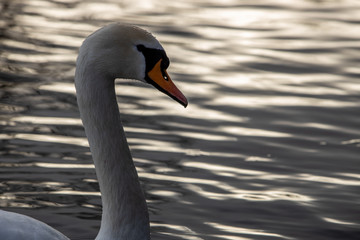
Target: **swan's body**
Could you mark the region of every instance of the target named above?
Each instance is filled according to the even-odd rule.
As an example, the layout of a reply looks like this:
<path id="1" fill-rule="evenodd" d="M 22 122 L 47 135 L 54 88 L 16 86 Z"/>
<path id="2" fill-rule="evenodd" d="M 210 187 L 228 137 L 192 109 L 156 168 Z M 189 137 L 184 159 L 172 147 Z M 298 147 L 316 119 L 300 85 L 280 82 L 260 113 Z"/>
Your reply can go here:
<path id="1" fill-rule="evenodd" d="M 103 210 L 101 225 L 97 240 L 123 239 L 130 240 L 141 240 L 150 239 L 150 233 L 149 220 L 146 202 L 142 191 L 120 119 L 114 87 L 114 78 L 121 78 L 136 79 L 151 84 L 183 105 L 187 106 L 187 100 L 172 82 L 166 72 L 169 61 L 160 43 L 149 33 L 141 29 L 131 26 L 119 24 L 111 24 L 90 35 L 84 42 L 79 52 L 75 77 L 75 83 L 80 113 L 88 139 L 94 162 L 102 196 Z M 1 211 L 0 216 L 0 240 L 13 239 L 34 239 L 39 240 L 46 239 L 67 239 L 65 236 L 45 224 L 25 216 Z M 18 237 L 10 238 L 13 231 L 8 231 L 4 225 L 8 225 L 6 218 L 14 222 L 21 219 L 25 227 L 18 225 Z M 30 231 L 35 231 L 42 235 L 31 238 Z M 53 234 L 50 238 L 45 234 Z"/>
<path id="2" fill-rule="evenodd" d="M 44 239 L 53 240 L 68 240 L 68 238 L 58 231 L 52 228 L 46 224 L 30 217 L 24 215 L 11 212 L 8 212 L 0 210 L 0 240 L 23 240 L 27 239 L 32 240 L 46 240 Z"/>

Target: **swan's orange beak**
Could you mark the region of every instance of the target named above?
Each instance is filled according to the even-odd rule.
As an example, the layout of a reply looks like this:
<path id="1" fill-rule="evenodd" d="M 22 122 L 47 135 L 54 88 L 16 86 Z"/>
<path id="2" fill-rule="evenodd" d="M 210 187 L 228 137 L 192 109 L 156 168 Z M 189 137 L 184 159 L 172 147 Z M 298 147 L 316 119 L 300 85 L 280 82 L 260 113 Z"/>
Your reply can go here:
<path id="1" fill-rule="evenodd" d="M 149 82 L 156 87 L 156 88 L 169 96 L 181 104 L 185 107 L 189 104 L 186 98 L 182 93 L 176 86 L 172 81 L 168 74 L 167 74 L 166 70 L 162 69 L 161 70 L 161 65 L 162 59 L 160 59 L 155 65 L 152 70 L 149 71 L 147 75 L 153 81 Z"/>

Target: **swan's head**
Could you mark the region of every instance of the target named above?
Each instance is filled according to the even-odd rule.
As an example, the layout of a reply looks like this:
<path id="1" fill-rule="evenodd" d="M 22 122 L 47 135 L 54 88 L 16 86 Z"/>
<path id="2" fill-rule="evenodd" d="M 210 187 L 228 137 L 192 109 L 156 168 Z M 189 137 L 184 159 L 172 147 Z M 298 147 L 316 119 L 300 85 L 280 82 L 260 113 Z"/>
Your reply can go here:
<path id="1" fill-rule="evenodd" d="M 170 64 L 169 59 L 160 43 L 148 32 L 140 28 L 134 26 L 115 23 L 106 26 L 98 30 L 89 36 L 84 42 L 80 49 L 76 67 L 82 66 L 86 66 L 84 71 L 90 71 L 96 74 L 101 74 L 107 79 L 113 80 L 116 78 L 134 79 L 149 83 L 181 104 L 186 107 L 188 103 L 186 98 L 171 80 L 166 70 Z"/>

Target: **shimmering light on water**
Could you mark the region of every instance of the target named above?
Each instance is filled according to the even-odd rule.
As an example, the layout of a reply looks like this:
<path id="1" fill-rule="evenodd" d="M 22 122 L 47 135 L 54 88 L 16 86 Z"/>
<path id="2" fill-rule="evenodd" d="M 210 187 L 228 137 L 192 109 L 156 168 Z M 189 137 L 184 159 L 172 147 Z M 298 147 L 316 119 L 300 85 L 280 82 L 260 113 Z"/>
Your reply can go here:
<path id="1" fill-rule="evenodd" d="M 227 233 L 234 234 L 238 233 L 248 235 L 254 235 L 266 237 L 265 236 L 280 238 L 283 239 L 293 239 L 288 237 L 273 233 L 270 233 L 263 231 L 255 229 L 244 228 L 229 226 L 217 223 L 211 222 L 205 222 L 205 224 L 207 224 L 218 229 L 220 229 L 225 232 Z M 228 239 L 253 239 L 251 238 L 236 238 L 236 237 L 232 235 L 230 238 L 230 235 Z"/>
<path id="2" fill-rule="evenodd" d="M 347 222 L 334 219 L 330 218 L 324 218 L 322 219 L 328 222 L 337 224 L 350 225 L 354 225 L 360 227 L 360 224 L 351 222 Z"/>
<path id="3" fill-rule="evenodd" d="M 127 80 L 117 80 L 116 89 L 123 123 L 149 206 L 153 239 L 204 239 L 208 240 L 267 239 L 359 239 L 360 136 L 359 111 L 360 2 L 354 0 L 334 1 L 242 1 L 188 0 L 172 1 L 150 0 L 127 1 L 107 0 L 103 1 L 29 0 L 25 1 L 3 1 L 0 5 L 0 137 L 1 141 L 0 156 L 0 206 L 7 210 L 24 213 L 44 221 L 60 230 L 73 239 L 93 239 L 98 231 L 101 213 L 101 201 L 87 141 L 79 117 L 73 83 L 77 50 L 84 38 L 100 26 L 115 21 L 132 23 L 143 27 L 154 33 L 164 46 L 171 61 L 169 72 L 172 78 L 189 99 L 189 106 L 185 109 L 152 88 Z"/>
<path id="4" fill-rule="evenodd" d="M 3 139 L 18 139 L 34 141 L 51 143 L 59 143 L 70 144 L 88 147 L 88 143 L 86 138 L 77 138 L 65 136 L 44 135 L 40 134 L 21 134 L 9 135 L 1 134 L 0 137 Z"/>
<path id="5" fill-rule="evenodd" d="M 30 123 L 35 124 L 43 124 L 58 125 L 56 124 L 63 125 L 82 125 L 81 120 L 78 118 L 69 118 L 53 117 L 49 117 L 31 116 L 18 116 L 20 117 L 15 117 L 11 119 L 11 121 L 18 122 Z"/>

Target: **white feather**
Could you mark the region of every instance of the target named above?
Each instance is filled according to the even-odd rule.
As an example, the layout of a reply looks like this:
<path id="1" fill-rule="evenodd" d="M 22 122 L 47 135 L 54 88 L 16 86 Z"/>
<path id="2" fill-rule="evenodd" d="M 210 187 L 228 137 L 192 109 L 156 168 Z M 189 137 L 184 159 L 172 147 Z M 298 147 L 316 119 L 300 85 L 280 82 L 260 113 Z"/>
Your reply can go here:
<path id="1" fill-rule="evenodd" d="M 96 239 L 101 240 L 125 239 L 130 240 L 150 240 L 150 233 L 149 220 L 146 202 L 142 191 L 120 119 L 114 88 L 114 78 L 136 79 L 144 82 L 145 72 L 145 58 L 137 49 L 135 45 L 142 44 L 148 48 L 163 49 L 159 42 L 149 33 L 137 27 L 120 24 L 112 24 L 102 28 L 89 36 L 84 42 L 79 52 L 75 77 L 75 83 L 80 113 L 90 145 L 102 196 L 103 211 L 100 231 Z M 7 240 L 41 240 L 68 239 L 62 234 L 43 223 L 32 218 L 18 214 L 0 211 L 0 240 Z"/>

